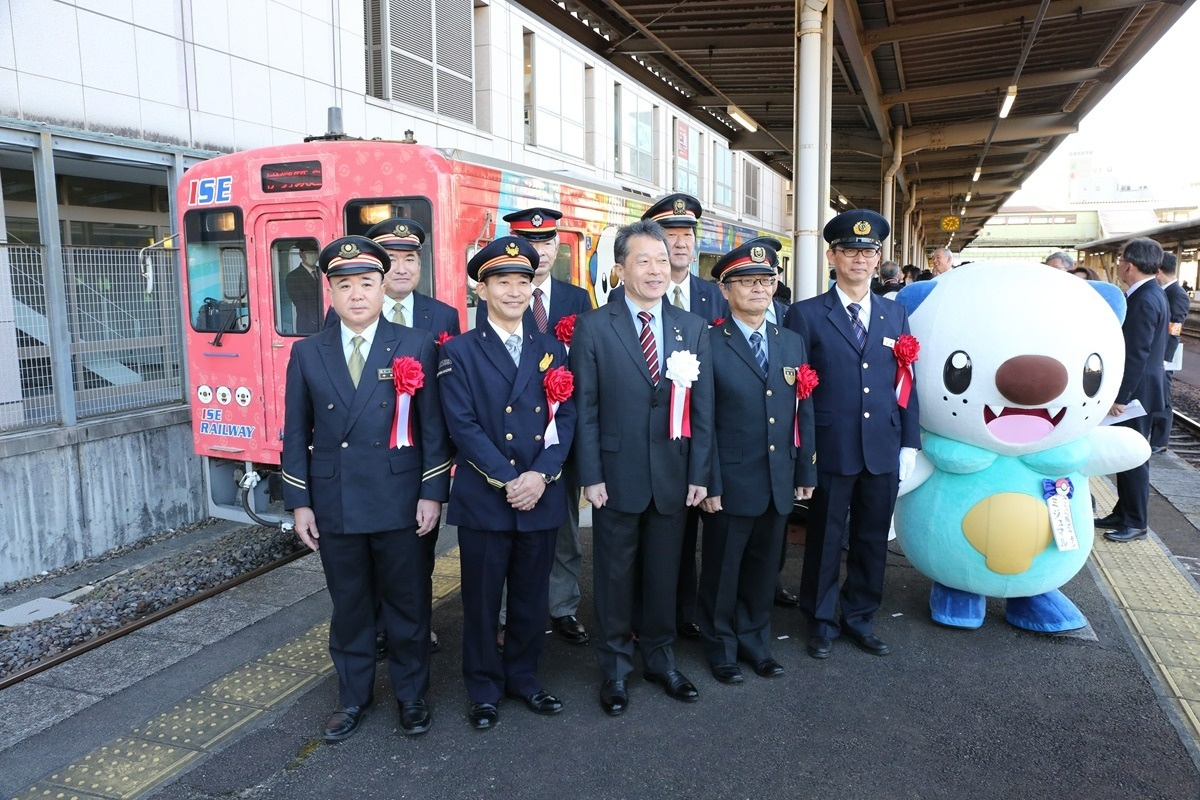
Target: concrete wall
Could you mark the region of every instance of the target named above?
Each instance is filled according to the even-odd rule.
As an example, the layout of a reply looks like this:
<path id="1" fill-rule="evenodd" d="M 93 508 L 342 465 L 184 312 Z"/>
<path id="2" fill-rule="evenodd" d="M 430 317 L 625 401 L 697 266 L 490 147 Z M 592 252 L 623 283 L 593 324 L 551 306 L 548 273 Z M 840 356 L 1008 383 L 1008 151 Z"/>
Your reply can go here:
<path id="1" fill-rule="evenodd" d="M 99 555 L 115 547 L 132 543 L 150 534 L 197 521 L 207 515 L 200 458 L 193 454 L 187 408 L 136 414 L 70 428 L 0 439 L 0 583 L 20 579 Z"/>

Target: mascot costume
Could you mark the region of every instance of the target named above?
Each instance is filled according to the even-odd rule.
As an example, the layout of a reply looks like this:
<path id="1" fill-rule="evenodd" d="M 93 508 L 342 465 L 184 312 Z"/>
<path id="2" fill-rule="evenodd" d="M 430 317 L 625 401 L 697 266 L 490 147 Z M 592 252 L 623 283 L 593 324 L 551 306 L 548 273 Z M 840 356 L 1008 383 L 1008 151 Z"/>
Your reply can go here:
<path id="1" fill-rule="evenodd" d="M 929 602 L 934 622 L 953 627 L 978 628 L 984 623 L 986 596 L 1006 597 L 1006 619 L 1018 628 L 1049 634 L 1084 627 L 1087 619 L 1059 589 L 1081 569 L 1092 547 L 1094 532 L 1088 477 L 1127 470 L 1149 459 L 1149 442 L 1130 428 L 1099 425 L 1113 404 L 1122 378 L 1125 351 L 1121 328 L 1126 309 L 1124 294 L 1114 285 L 1087 281 L 1044 265 L 1019 261 L 967 264 L 935 279 L 906 286 L 896 299 L 907 308 L 913 335 L 920 341 L 920 354 L 914 365 L 924 445 L 912 476 L 901 485 L 895 515 L 897 536 L 911 564 L 934 581 Z"/>

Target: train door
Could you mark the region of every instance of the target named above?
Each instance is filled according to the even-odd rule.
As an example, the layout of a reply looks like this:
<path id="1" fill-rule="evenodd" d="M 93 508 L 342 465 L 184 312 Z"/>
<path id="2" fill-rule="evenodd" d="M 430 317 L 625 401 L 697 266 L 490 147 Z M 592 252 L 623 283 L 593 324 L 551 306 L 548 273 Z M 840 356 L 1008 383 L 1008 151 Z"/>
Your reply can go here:
<path id="1" fill-rule="evenodd" d="M 262 341 L 264 366 L 262 373 L 261 399 L 264 409 L 264 447 L 276 454 L 282 453 L 286 370 L 292 344 L 299 339 L 323 329 L 325 315 L 324 278 L 317 266 L 317 257 L 322 244 L 333 240 L 332 227 L 315 212 L 305 212 L 302 217 L 289 210 L 286 217 L 278 212 L 260 214 L 254 221 L 253 257 L 261 262 L 251 266 L 257 292 L 262 301 L 260 314 L 270 313 L 270 323 L 264 318 Z"/>

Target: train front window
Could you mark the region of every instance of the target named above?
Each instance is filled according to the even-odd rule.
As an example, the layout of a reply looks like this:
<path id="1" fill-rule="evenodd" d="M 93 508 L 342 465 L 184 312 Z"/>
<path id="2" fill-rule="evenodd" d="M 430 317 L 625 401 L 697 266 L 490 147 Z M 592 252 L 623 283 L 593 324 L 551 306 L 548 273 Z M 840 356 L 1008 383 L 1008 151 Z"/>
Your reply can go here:
<path id="1" fill-rule="evenodd" d="M 436 235 L 433 226 L 431 202 L 425 197 L 417 196 L 352 200 L 344 208 L 346 235 L 364 235 L 375 224 L 393 218 L 405 218 L 415 220 L 425 230 L 425 239 L 420 252 L 421 273 L 415 290 L 428 296 L 435 296 L 434 289 L 433 241 Z"/>
<path id="2" fill-rule="evenodd" d="M 322 305 L 323 276 L 317 266 L 320 245 L 315 238 L 291 238 L 276 240 L 271 247 L 271 268 L 273 276 L 273 297 L 276 331 L 282 335 L 305 336 L 321 330 L 324 315 Z"/>
<path id="3" fill-rule="evenodd" d="M 216 333 L 241 333 L 249 330 L 248 277 L 245 236 L 241 208 L 218 208 L 188 211 L 184 216 L 186 265 L 188 280 L 188 305 L 191 324 L 196 331 Z"/>

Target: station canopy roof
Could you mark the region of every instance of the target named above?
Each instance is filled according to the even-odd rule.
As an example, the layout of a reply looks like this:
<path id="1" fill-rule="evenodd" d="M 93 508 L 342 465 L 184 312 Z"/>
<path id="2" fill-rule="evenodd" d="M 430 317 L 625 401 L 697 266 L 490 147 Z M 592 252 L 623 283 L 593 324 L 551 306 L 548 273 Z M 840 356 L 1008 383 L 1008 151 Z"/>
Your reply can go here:
<path id="1" fill-rule="evenodd" d="M 966 244 L 1117 82 L 1177 20 L 1194 0 L 1064 0 L 975 2 L 944 0 L 830 0 L 834 34 L 832 74 L 830 206 L 879 209 L 883 173 L 891 163 L 895 130 L 901 125 L 903 160 L 896 196 L 899 216 L 915 190 L 927 245 L 945 244 L 949 236 L 938 228 L 941 217 L 958 213 L 968 192 L 972 196 L 951 247 L 956 251 Z M 692 114 L 728 127 L 733 148 L 752 154 L 791 179 L 798 9 L 806 0 L 517 0 L 520 4 Z M 741 109 L 758 126 L 752 133 L 729 117 L 729 106 Z M 1010 86 L 1017 85 L 1016 101 L 1005 120 L 998 115 Z"/>

